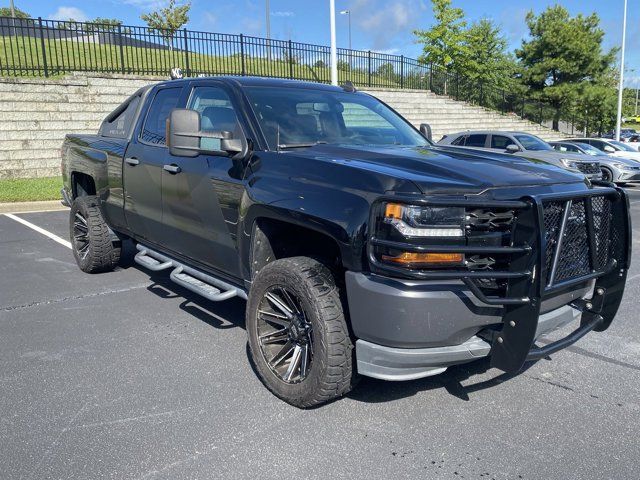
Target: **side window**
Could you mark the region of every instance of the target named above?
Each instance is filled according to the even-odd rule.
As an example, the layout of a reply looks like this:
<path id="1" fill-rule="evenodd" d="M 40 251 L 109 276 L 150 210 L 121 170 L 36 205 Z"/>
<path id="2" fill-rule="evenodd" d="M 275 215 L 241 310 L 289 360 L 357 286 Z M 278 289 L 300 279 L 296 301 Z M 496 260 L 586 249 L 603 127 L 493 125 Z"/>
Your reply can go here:
<path id="1" fill-rule="evenodd" d="M 104 121 L 100 129 L 100 135 L 113 138 L 127 138 L 131 130 L 132 124 L 134 120 L 136 112 L 141 100 L 141 95 L 137 95 L 129 99 L 128 103 L 124 106 L 119 107 L 116 111 L 120 110 L 120 112 L 114 117 Z"/>
<path id="2" fill-rule="evenodd" d="M 478 147 L 485 147 L 486 143 L 487 135 L 481 134 L 472 134 L 467 137 L 466 141 L 465 146 Z"/>
<path id="3" fill-rule="evenodd" d="M 451 142 L 452 145 L 460 146 L 464 146 L 465 145 L 465 141 L 467 137 L 467 135 L 461 135 Z"/>
<path id="4" fill-rule="evenodd" d="M 188 103 L 188 108 L 198 111 L 201 115 L 201 127 L 203 131 L 227 131 L 233 134 L 239 133 L 239 125 L 236 114 L 230 99 L 225 90 L 219 87 L 205 87 L 194 87 Z"/>
<path id="5" fill-rule="evenodd" d="M 604 142 L 599 141 L 595 140 L 589 140 L 588 143 L 601 151 L 604 150 Z"/>
<path id="6" fill-rule="evenodd" d="M 569 144 L 564 144 L 563 146 L 566 152 L 567 151 L 577 153 L 581 153 L 577 147 Z"/>
<path id="7" fill-rule="evenodd" d="M 375 129 L 393 129 L 393 126 L 381 116 L 369 108 L 357 103 L 348 103 L 344 102 L 342 116 L 346 129 L 370 128 Z"/>
<path id="8" fill-rule="evenodd" d="M 145 142 L 157 145 L 166 145 L 166 122 L 171 111 L 176 108 L 182 88 L 166 88 L 158 91 L 155 96 L 147 113 L 141 135 L 141 139 Z"/>
<path id="9" fill-rule="evenodd" d="M 492 135 L 491 142 L 491 148 L 499 149 L 504 150 L 510 145 L 515 144 L 509 137 L 502 135 Z"/>

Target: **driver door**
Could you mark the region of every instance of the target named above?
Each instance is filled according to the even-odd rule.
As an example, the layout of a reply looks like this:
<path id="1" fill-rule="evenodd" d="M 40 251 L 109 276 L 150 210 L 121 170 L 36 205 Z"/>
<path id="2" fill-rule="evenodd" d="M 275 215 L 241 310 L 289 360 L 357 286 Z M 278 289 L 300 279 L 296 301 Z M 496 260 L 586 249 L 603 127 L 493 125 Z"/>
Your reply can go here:
<path id="1" fill-rule="evenodd" d="M 162 172 L 162 190 L 163 222 L 167 246 L 175 252 L 235 278 L 240 278 L 240 266 L 236 240 L 239 204 L 245 189 L 242 180 L 243 168 L 230 158 L 203 154 L 192 158 L 172 156 L 166 159 L 169 167 Z M 236 139 L 243 134 L 230 95 L 221 84 L 213 84 L 210 80 L 204 85 L 192 84 L 187 107 L 198 111 L 201 116 L 201 131 L 230 131 Z"/>

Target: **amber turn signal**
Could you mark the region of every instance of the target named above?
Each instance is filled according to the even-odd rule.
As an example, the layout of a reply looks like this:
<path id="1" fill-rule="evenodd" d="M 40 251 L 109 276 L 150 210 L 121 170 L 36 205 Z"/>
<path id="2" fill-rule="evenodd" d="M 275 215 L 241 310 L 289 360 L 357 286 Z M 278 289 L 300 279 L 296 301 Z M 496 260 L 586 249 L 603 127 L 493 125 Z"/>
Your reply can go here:
<path id="1" fill-rule="evenodd" d="M 382 260 L 403 265 L 426 265 L 461 264 L 464 259 L 464 255 L 460 253 L 426 253 L 404 252 L 397 256 L 382 255 Z"/>
<path id="2" fill-rule="evenodd" d="M 401 219 L 402 217 L 403 206 L 399 204 L 389 203 L 386 205 L 385 214 L 385 218 L 392 218 Z"/>

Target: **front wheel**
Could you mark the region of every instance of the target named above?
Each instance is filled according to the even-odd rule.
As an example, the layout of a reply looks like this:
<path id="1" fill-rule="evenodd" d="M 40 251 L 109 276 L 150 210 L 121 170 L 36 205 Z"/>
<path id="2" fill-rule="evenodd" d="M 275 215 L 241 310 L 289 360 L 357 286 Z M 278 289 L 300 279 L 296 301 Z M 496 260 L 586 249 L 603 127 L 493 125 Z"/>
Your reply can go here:
<path id="1" fill-rule="evenodd" d="M 606 182 L 612 182 L 613 180 L 613 174 L 611 170 L 607 168 L 603 167 L 601 167 L 602 176 L 602 180 Z"/>
<path id="2" fill-rule="evenodd" d="M 318 261 L 305 257 L 294 257 L 274 261 L 263 268 L 255 277 L 248 297 L 246 319 L 251 356 L 261 380 L 270 391 L 288 403 L 297 407 L 306 408 L 325 403 L 345 394 L 351 389 L 356 375 L 353 371 L 353 346 L 346 323 L 339 290 L 329 269 Z"/>

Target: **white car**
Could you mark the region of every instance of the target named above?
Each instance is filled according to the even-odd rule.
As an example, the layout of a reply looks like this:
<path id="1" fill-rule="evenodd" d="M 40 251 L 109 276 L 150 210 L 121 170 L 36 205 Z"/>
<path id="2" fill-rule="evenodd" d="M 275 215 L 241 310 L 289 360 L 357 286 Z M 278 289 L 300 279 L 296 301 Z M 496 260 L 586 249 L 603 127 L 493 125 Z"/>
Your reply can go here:
<path id="1" fill-rule="evenodd" d="M 639 151 L 625 143 L 610 139 L 596 138 L 571 138 L 569 141 L 589 144 L 601 151 L 611 156 L 626 158 L 640 161 L 640 151 Z"/>

